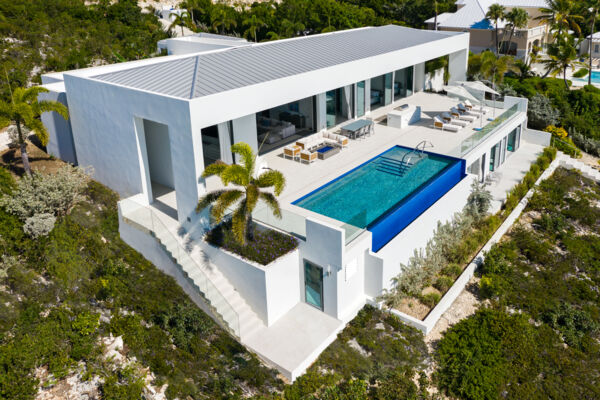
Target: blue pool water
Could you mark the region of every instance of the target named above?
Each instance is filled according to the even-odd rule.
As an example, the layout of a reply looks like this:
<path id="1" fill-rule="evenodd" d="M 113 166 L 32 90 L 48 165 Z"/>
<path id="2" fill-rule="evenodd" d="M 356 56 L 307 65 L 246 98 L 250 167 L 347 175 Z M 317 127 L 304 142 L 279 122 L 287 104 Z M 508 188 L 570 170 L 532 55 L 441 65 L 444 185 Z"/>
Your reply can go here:
<path id="1" fill-rule="evenodd" d="M 429 182 L 433 180 L 446 169 L 459 162 L 459 160 L 430 153 L 421 161 L 399 173 L 402 168 L 398 163 L 410 149 L 398 147 L 393 148 L 311 193 L 297 200 L 293 204 L 340 221 L 362 228 L 366 228 Z"/>
<path id="2" fill-rule="evenodd" d="M 333 147 L 331 146 L 325 146 L 316 150 L 318 151 L 316 152 L 320 153 L 324 153 L 333 149 Z"/>
<path id="3" fill-rule="evenodd" d="M 592 71 L 591 73 L 592 79 L 592 83 L 600 84 L 600 71 Z M 586 76 L 586 77 L 577 79 L 580 81 L 588 82 L 588 77 Z"/>

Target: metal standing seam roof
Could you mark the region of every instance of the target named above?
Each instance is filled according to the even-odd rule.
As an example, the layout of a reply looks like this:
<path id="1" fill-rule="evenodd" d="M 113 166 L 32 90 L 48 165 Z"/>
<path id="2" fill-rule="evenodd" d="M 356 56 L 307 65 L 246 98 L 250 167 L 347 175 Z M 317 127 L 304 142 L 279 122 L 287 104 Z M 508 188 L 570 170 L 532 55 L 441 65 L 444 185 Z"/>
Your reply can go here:
<path id="1" fill-rule="evenodd" d="M 197 98 L 251 85 L 291 76 L 383 54 L 446 38 L 456 33 L 420 30 L 392 25 L 363 28 L 266 43 L 195 55 L 189 57 L 97 75 L 92 78 L 111 83 L 186 99 Z"/>

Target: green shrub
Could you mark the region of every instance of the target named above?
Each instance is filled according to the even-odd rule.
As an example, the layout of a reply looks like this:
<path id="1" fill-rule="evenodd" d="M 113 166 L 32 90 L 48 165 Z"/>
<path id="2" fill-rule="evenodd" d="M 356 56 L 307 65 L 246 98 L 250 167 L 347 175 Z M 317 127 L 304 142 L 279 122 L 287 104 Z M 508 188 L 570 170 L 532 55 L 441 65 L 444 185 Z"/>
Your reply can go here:
<path id="1" fill-rule="evenodd" d="M 441 272 L 445 275 L 450 277 L 455 280 L 462 273 L 463 269 L 461 266 L 455 263 L 450 263 L 445 267 L 443 268 Z"/>
<path id="2" fill-rule="evenodd" d="M 454 279 L 450 278 L 452 277 L 442 275 L 442 276 L 438 277 L 435 283 L 434 282 L 434 287 L 441 291 L 439 292 L 445 293 L 454 283 Z"/>
<path id="3" fill-rule="evenodd" d="M 420 297 L 420 301 L 421 299 L 422 303 L 432 308 L 440 301 L 441 297 L 439 293 L 431 292 L 433 293 L 428 293 L 421 296 Z"/>
<path id="4" fill-rule="evenodd" d="M 15 181 L 13 177 L 9 171 L 4 168 L 0 167 L 0 197 L 3 195 L 10 195 L 17 186 Z"/>
<path id="5" fill-rule="evenodd" d="M 125 368 L 117 370 L 106 378 L 104 383 L 101 388 L 102 394 L 104 400 L 139 400 L 142 396 L 144 385 L 144 377 L 139 374 L 133 367 L 125 367 Z"/>
<path id="6" fill-rule="evenodd" d="M 36 214 L 30 217 L 26 218 L 23 226 L 23 230 L 26 234 L 35 239 L 41 236 L 47 236 L 51 232 L 54 227 L 56 221 L 56 217 L 52 214 L 46 213 L 39 213 L 41 214 Z"/>
<path id="7" fill-rule="evenodd" d="M 41 214 L 63 215 L 67 213 L 73 205 L 82 199 L 81 194 L 88 183 L 88 176 L 80 169 L 66 165 L 53 174 L 43 174 L 35 171 L 31 178 L 25 177 L 20 180 L 17 188 L 10 197 L 6 195 L 0 199 L 0 206 L 4 206 L 7 211 L 17 216 L 23 221 L 30 217 Z"/>
<path id="8" fill-rule="evenodd" d="M 587 68 L 581 68 L 571 75 L 575 78 L 582 78 L 588 75 L 589 71 Z"/>
<path id="9" fill-rule="evenodd" d="M 548 323 L 552 328 L 560 331 L 564 340 L 569 346 L 573 346 L 585 350 L 584 346 L 584 342 L 591 339 L 600 330 L 600 324 L 592 318 L 588 312 L 577 309 L 570 304 L 561 303 L 553 309 L 546 312 L 543 316 L 544 322 Z"/>

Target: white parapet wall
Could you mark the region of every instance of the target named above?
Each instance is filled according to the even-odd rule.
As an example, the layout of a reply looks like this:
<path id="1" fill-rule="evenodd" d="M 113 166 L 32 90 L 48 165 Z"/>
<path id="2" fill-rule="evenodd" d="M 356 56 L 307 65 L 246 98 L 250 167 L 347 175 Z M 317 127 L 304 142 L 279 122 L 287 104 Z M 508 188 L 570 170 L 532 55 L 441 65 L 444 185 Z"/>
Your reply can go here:
<path id="1" fill-rule="evenodd" d="M 297 249 L 264 266 L 252 261 L 244 259 L 237 255 L 211 245 L 199 239 L 197 242 L 204 254 L 219 270 L 229 281 L 263 322 L 269 327 L 300 301 L 300 286 L 299 253 Z"/>
<path id="2" fill-rule="evenodd" d="M 522 136 L 522 140 L 524 140 L 529 143 L 536 144 L 547 147 L 550 146 L 552 137 L 551 133 L 527 128 L 523 130 Z"/>

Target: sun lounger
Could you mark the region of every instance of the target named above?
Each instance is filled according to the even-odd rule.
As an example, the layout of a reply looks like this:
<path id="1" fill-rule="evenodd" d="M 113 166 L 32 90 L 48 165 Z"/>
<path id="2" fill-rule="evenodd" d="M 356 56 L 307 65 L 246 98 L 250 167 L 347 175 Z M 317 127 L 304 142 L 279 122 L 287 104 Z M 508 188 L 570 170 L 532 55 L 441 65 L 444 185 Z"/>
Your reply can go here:
<path id="1" fill-rule="evenodd" d="M 481 109 L 470 107 L 465 103 L 466 104 L 461 103 L 458 106 L 459 111 L 460 111 L 467 114 L 467 115 L 471 115 L 478 116 L 483 114 L 484 115 L 486 114 L 486 110 L 482 108 Z"/>
<path id="2" fill-rule="evenodd" d="M 468 115 L 464 113 L 459 111 L 456 107 L 452 107 L 451 111 L 451 115 L 458 119 L 468 121 L 470 122 L 474 122 L 477 118 L 477 117 L 470 115 Z"/>
<path id="3" fill-rule="evenodd" d="M 461 127 L 459 127 L 455 125 L 444 123 L 444 122 L 440 117 L 436 116 L 435 118 L 434 116 L 434 128 L 440 129 L 443 131 L 445 130 L 454 132 L 458 132 L 460 128 Z"/>
<path id="4" fill-rule="evenodd" d="M 445 123 L 456 125 L 462 127 L 466 127 L 469 123 L 466 121 L 460 120 L 457 118 L 453 118 L 448 112 L 444 112 L 441 116 Z"/>

